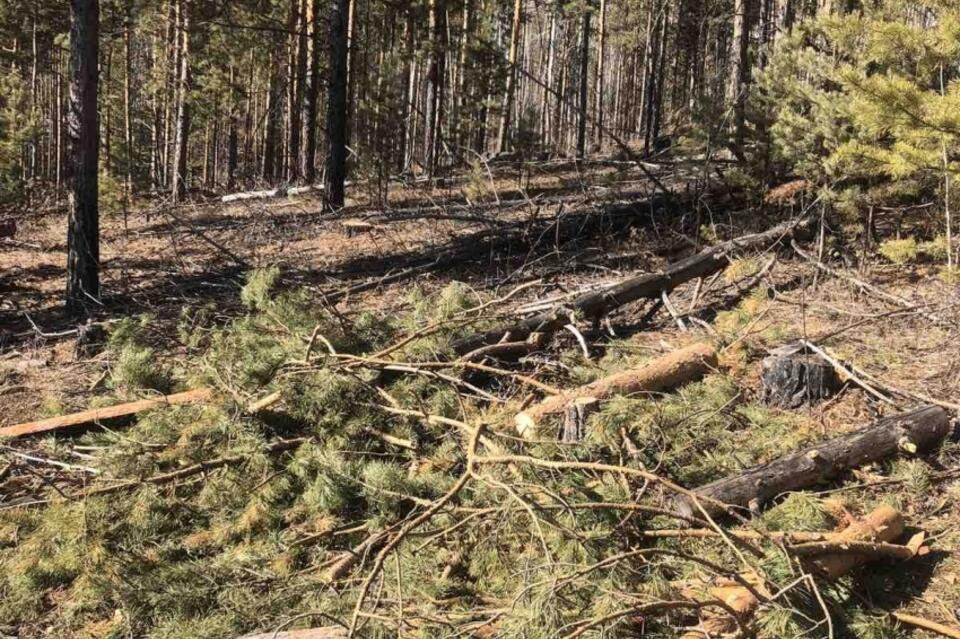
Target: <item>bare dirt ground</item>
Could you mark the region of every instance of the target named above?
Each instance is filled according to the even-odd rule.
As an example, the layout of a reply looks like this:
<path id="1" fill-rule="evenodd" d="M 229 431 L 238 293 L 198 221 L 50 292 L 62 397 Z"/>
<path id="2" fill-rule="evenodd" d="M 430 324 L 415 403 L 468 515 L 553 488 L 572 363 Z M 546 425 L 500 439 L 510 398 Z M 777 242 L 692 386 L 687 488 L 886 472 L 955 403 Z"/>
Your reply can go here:
<path id="1" fill-rule="evenodd" d="M 652 191 L 635 168 L 598 164 L 585 167 L 555 165 L 519 179 L 512 167 L 501 167 L 479 201 L 469 178 L 429 192 L 398 186 L 391 190 L 387 209 L 358 196 L 340 215 L 325 214 L 314 196 L 224 204 L 210 201 L 169 211 L 146 207 L 106 220 L 103 236 L 103 306 L 97 319 L 108 323 L 125 314 L 151 314 L 165 358 L 184 353 L 173 331 L 182 307 L 213 302 L 224 321 L 243 313 L 237 294 L 249 268 L 278 264 L 288 285 L 309 287 L 346 314 L 370 307 L 387 314 L 399 305 L 414 284 L 432 291 L 455 279 L 489 294 L 529 284 L 515 304 L 563 294 L 655 268 L 689 253 L 691 232 L 706 226 L 730 237 L 761 223 L 737 214 L 737 205 L 702 209 L 681 174 L 662 177 L 686 195 L 681 207 L 659 210 L 651 204 Z M 751 296 L 734 272 L 700 285 L 684 285 L 671 298 L 684 317 L 683 328 L 662 310 L 640 333 L 643 304 L 629 307 L 612 318 L 610 329 L 622 336 L 635 332 L 637 347 L 660 350 L 691 340 L 688 334 L 725 332 L 724 365 L 734 372 L 751 398 L 759 392 L 757 361 L 765 349 L 799 338 L 809 339 L 868 375 L 890 397 L 890 405 L 874 400 L 851 380 L 837 397 L 815 408 L 799 410 L 808 428 L 823 436 L 844 432 L 928 398 L 948 404 L 960 403 L 960 299 L 957 285 L 943 278 L 933 264 L 888 265 L 874 255 L 846 272 L 905 300 L 903 305 L 879 300 L 846 281 L 828 276 L 786 249 L 764 278 L 766 296 Z M 36 418 L 51 401 L 65 410 L 83 408 L 105 391 L 102 382 L 111 365 L 108 354 L 76 358 L 71 325 L 59 311 L 64 277 L 64 217 L 60 212 L 30 215 L 13 242 L 0 247 L 0 426 Z M 908 575 L 879 571 L 880 589 L 892 599 L 910 594 L 912 612 L 956 622 L 960 609 L 960 535 L 956 480 L 933 481 L 923 493 L 910 495 L 893 489 L 901 484 L 865 467 L 841 488 L 844 495 L 888 494 L 900 503 L 909 522 L 920 522 L 937 549 Z M 595 226 L 577 227 L 577 215 L 626 206 L 630 212 Z M 603 350 L 605 328 L 587 333 L 590 349 Z M 346 220 L 370 224 L 359 229 Z"/>

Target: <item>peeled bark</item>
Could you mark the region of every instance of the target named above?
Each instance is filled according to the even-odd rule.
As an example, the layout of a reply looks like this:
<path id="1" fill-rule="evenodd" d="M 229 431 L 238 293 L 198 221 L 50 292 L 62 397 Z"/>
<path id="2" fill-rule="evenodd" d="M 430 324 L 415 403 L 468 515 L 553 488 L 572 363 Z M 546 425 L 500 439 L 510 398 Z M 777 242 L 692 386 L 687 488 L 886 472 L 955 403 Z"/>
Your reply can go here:
<path id="1" fill-rule="evenodd" d="M 834 479 L 847 470 L 872 462 L 879 461 L 903 451 L 911 454 L 932 449 L 950 433 L 950 417 L 944 409 L 936 406 L 926 406 L 912 411 L 884 418 L 869 426 L 849 434 L 814 445 L 701 487 L 695 490 L 700 506 L 713 515 L 724 511 L 718 502 L 734 507 L 756 511 L 763 504 L 780 495 Z M 701 512 L 690 496 L 682 496 L 677 498 L 676 507 L 681 513 L 692 516 Z"/>
<path id="2" fill-rule="evenodd" d="M 45 433 L 86 426 L 112 420 L 127 418 L 139 413 L 159 407 L 197 403 L 208 400 L 211 396 L 209 389 L 197 389 L 191 391 L 165 396 L 154 399 L 146 399 L 108 407 L 93 409 L 72 414 L 0 428 L 0 438 L 12 438 L 41 433 Z"/>
<path id="3" fill-rule="evenodd" d="M 707 344 L 697 343 L 670 353 L 638 368 L 620 372 L 564 393 L 550 397 L 516 415 L 515 424 L 520 435 L 529 438 L 536 438 L 543 435 L 545 424 L 551 417 L 563 414 L 570 405 L 587 398 L 602 401 L 617 395 L 664 392 L 700 378 L 718 366 L 717 354 L 714 348 Z"/>
<path id="4" fill-rule="evenodd" d="M 716 245 L 670 265 L 662 271 L 632 277 L 608 288 L 583 294 L 562 308 L 553 309 L 518 322 L 466 337 L 454 342 L 453 348 L 459 356 L 484 346 L 504 341 L 517 341 L 525 339 L 533 332 L 552 334 L 570 322 L 572 314 L 587 318 L 599 318 L 624 305 L 640 299 L 659 299 L 663 292 L 669 292 L 685 282 L 701 277 L 707 277 L 725 268 L 729 262 L 729 255 L 735 251 L 763 249 L 788 239 L 807 229 L 811 222 L 811 218 L 805 218 L 800 221 L 782 224 L 764 232 L 741 237 Z"/>

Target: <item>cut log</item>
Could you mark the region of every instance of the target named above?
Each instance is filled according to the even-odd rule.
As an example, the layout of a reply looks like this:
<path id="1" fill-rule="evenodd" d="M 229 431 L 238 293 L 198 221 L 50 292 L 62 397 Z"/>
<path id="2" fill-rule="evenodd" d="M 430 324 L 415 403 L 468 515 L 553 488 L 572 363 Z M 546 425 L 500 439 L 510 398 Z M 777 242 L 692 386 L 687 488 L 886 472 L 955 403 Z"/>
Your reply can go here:
<path id="1" fill-rule="evenodd" d="M 728 610 L 707 609 L 699 626 L 684 633 L 681 639 L 701 639 L 720 636 L 737 631 L 737 622 L 730 616 L 729 611 L 735 612 L 741 624 L 748 624 L 761 603 L 756 594 L 766 597 L 771 595 L 763 588 L 763 580 L 753 573 L 741 573 L 740 579 L 751 586 L 752 591 L 736 580 L 720 579 L 712 586 L 705 588 L 687 588 L 682 594 L 700 603 L 722 602 Z M 891 507 L 885 505 L 877 508 L 862 519 L 855 521 L 841 532 L 828 535 L 829 541 L 835 544 L 865 542 L 892 542 L 903 534 L 904 522 L 900 513 Z M 822 555 L 805 563 L 810 571 L 834 580 L 855 568 L 877 557 L 851 552 Z"/>
<path id="2" fill-rule="evenodd" d="M 544 435 L 543 426 L 551 417 L 564 414 L 570 404 L 584 398 L 602 401 L 616 395 L 663 392 L 700 378 L 718 365 L 717 353 L 711 345 L 698 343 L 670 353 L 638 368 L 620 372 L 564 393 L 553 396 L 515 415 L 515 425 L 520 435 L 529 438 L 536 438 Z"/>
<path id="3" fill-rule="evenodd" d="M 882 505 L 860 520 L 855 521 L 841 532 L 830 537 L 829 541 L 836 544 L 859 542 L 893 542 L 904 534 L 905 524 L 900 512 L 887 505 Z M 836 579 L 869 560 L 870 555 L 854 552 L 842 552 L 817 555 L 805 558 L 804 563 L 810 571 L 830 579 Z"/>
<path id="4" fill-rule="evenodd" d="M 723 510 L 716 502 L 753 511 L 776 496 L 833 479 L 845 471 L 868 463 L 882 460 L 901 451 L 911 454 L 932 449 L 948 435 L 951 429 L 950 418 L 944 409 L 934 406 L 925 406 L 918 409 L 882 419 L 869 426 L 843 436 L 817 444 L 696 489 L 693 494 L 707 499 L 698 500 L 707 513 L 718 514 Z M 688 516 L 700 515 L 700 511 L 690 496 L 679 496 L 676 502 L 679 512 Z"/>
<path id="5" fill-rule="evenodd" d="M 27 435 L 50 432 L 91 425 L 131 417 L 141 412 L 165 406 L 181 405 L 198 403 L 208 400 L 213 395 L 209 389 L 202 388 L 176 394 L 126 403 L 108 407 L 94 409 L 72 414 L 0 428 L 0 438 L 13 438 Z"/>
<path id="6" fill-rule="evenodd" d="M 351 219 L 341 222 L 341 227 L 344 233 L 348 237 L 352 237 L 359 234 L 371 232 L 377 228 L 376 225 L 370 222 L 362 220 Z"/>
<path id="7" fill-rule="evenodd" d="M 801 344 L 791 344 L 775 350 L 761 361 L 762 400 L 769 405 L 781 408 L 797 408 L 803 405 L 812 405 L 832 396 L 840 387 L 840 380 L 832 364 L 816 354 L 810 352 Z"/>
<path id="8" fill-rule="evenodd" d="M 307 629 L 274 632 L 274 631 L 259 634 L 242 636 L 240 639 L 346 639 L 348 632 L 346 628 L 336 626 Z"/>
<path id="9" fill-rule="evenodd" d="M 459 356 L 484 346 L 504 341 L 517 341 L 525 339 L 531 332 L 554 333 L 570 323 L 572 315 L 593 319 L 597 319 L 624 305 L 642 299 L 661 299 L 663 292 L 669 292 L 685 282 L 708 276 L 720 271 L 728 265 L 730 253 L 765 248 L 795 236 L 810 226 L 812 218 L 806 217 L 798 221 L 782 224 L 767 231 L 736 238 L 703 250 L 687 258 L 672 264 L 662 271 L 632 277 L 612 286 L 578 296 L 567 306 L 550 310 L 512 324 L 505 325 L 455 341 L 452 347 Z"/>

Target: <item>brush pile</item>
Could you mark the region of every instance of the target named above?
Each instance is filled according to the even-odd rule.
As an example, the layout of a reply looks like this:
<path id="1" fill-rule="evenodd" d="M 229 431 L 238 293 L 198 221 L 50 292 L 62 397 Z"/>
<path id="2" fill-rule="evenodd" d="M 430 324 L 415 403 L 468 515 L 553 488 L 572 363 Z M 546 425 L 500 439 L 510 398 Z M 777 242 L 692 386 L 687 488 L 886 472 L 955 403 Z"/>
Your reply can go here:
<path id="1" fill-rule="evenodd" d="M 924 409 L 921 438 L 899 430 L 881 459 L 856 458 L 778 493 L 732 507 L 712 493 L 691 490 L 796 452 L 816 467 L 817 443 L 837 437 L 811 427 L 803 415 L 762 405 L 744 385 L 743 311 L 764 296 L 749 295 L 736 310 L 719 316 L 710 339 L 680 336 L 653 348 L 634 339 L 609 340 L 598 362 L 554 341 L 521 339 L 520 362 L 461 352 L 510 317 L 500 313 L 509 296 L 489 300 L 456 283 L 434 294 L 413 292 L 404 313 L 388 318 L 367 313 L 346 317 L 303 290 L 276 291 L 277 271 L 255 271 L 242 293 L 248 316 L 222 324 L 211 307 L 184 314 L 180 339 L 197 357 L 167 366 L 160 364 L 142 325 L 131 321 L 113 327 L 115 404 L 134 388 L 212 389 L 211 399 L 178 406 L 152 405 L 128 427 L 112 425 L 17 442 L 17 454 L 33 456 L 4 471 L 4 501 L 0 506 L 0 632 L 21 637 L 227 638 L 248 635 L 303 637 L 687 637 L 896 636 L 896 622 L 857 595 L 860 572 L 903 572 L 928 551 L 917 521 L 905 521 L 893 492 L 907 479 L 894 477 L 850 501 L 819 498 L 808 481 L 846 481 L 844 472 L 866 462 L 930 454 L 955 467 L 957 451 L 945 443 L 949 417 L 939 408 Z"/>

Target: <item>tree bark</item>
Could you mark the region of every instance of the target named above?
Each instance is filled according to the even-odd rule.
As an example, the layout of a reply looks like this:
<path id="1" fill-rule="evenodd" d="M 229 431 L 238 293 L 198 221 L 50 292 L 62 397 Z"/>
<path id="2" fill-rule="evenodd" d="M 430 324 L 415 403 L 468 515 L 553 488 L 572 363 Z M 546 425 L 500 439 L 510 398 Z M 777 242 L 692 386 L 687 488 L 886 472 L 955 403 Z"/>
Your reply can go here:
<path id="1" fill-rule="evenodd" d="M 70 97 L 70 109 L 68 119 L 68 178 L 71 188 L 67 248 L 67 276 L 66 303 L 68 312 L 76 314 L 82 313 L 87 304 L 99 298 L 99 231 L 98 184 L 99 140 L 97 106 L 98 82 L 99 0 L 70 0 L 70 24 L 71 72 L 69 89 Z"/>
<path id="2" fill-rule="evenodd" d="M 497 343 L 506 335 L 509 341 L 525 340 L 531 333 L 538 332 L 549 334 L 555 332 L 571 321 L 571 314 L 589 318 L 598 318 L 621 306 L 640 299 L 659 299 L 664 291 L 668 292 L 685 282 L 701 277 L 706 277 L 723 269 L 729 262 L 729 253 L 761 248 L 787 240 L 808 228 L 812 219 L 808 217 L 794 223 L 786 223 L 760 233 L 740 237 L 703 250 L 685 259 L 672 264 L 660 272 L 645 274 L 629 278 L 610 288 L 584 294 L 576 298 L 567 307 L 548 311 L 527 319 L 463 338 L 454 342 L 453 347 L 456 353 L 462 355 L 485 345 Z"/>
<path id="3" fill-rule="evenodd" d="M 902 450 L 911 453 L 933 449 L 951 431 L 950 418 L 944 409 L 936 406 L 926 406 L 912 411 L 884 418 L 869 426 L 849 434 L 814 445 L 701 487 L 695 490 L 699 503 L 708 513 L 719 514 L 723 510 L 716 502 L 755 511 L 763 504 L 777 496 L 835 478 L 845 471 L 863 464 L 882 460 Z M 682 495 L 675 504 L 681 513 L 692 516 L 701 513 L 691 498 Z"/>
<path id="4" fill-rule="evenodd" d="M 302 173 L 307 184 L 314 184 L 316 179 L 317 122 L 318 118 L 318 102 L 321 77 L 320 70 L 320 50 L 321 42 L 320 23 L 321 5 L 320 0 L 307 0 L 307 20 L 310 29 L 309 46 L 309 73 L 307 77 L 307 86 L 304 93 L 305 98 L 304 113 L 304 148 L 302 162 Z"/>
<path id="5" fill-rule="evenodd" d="M 510 44 L 508 59 L 508 73 L 498 136 L 497 153 L 504 153 L 507 149 L 508 139 L 510 135 L 511 118 L 514 105 L 514 97 L 517 81 L 517 63 L 521 28 L 523 17 L 523 0 L 514 0 L 514 4 Z"/>
<path id="6" fill-rule="evenodd" d="M 191 107 L 188 92 L 190 88 L 190 0 L 181 0 L 179 7 L 180 14 L 178 87 L 175 150 L 174 154 L 175 168 L 173 172 L 171 192 L 173 203 L 177 203 L 186 197 L 188 182 L 188 151 L 191 122 Z"/>
<path id="7" fill-rule="evenodd" d="M 750 71 L 749 60 L 752 7 L 752 0 L 735 0 L 735 7 L 733 19 L 733 36 L 731 41 L 730 60 L 730 76 L 728 90 L 728 99 L 734 108 L 734 151 L 738 156 L 742 156 L 745 139 L 745 119 L 746 93 L 750 78 Z"/>
<path id="8" fill-rule="evenodd" d="M 604 119 L 604 89 L 606 33 L 606 0 L 600 0 L 599 13 L 597 55 L 597 74 L 595 80 L 595 110 L 594 114 L 595 128 L 595 139 L 598 147 L 602 147 Z"/>
<path id="9" fill-rule="evenodd" d="M 588 112 L 588 81 L 591 9 L 588 5 L 584 11 L 582 18 L 582 25 L 580 55 L 580 66 L 578 116 L 576 147 L 576 156 L 579 160 L 585 157 L 586 131 Z"/>
<path id="10" fill-rule="evenodd" d="M 335 209 L 344 207 L 344 184 L 346 177 L 347 91 L 347 73 L 348 41 L 347 36 L 348 0 L 332 0 L 329 22 L 329 72 L 327 106 L 327 131 L 328 155 L 325 185 L 325 192 L 328 205 Z"/>

